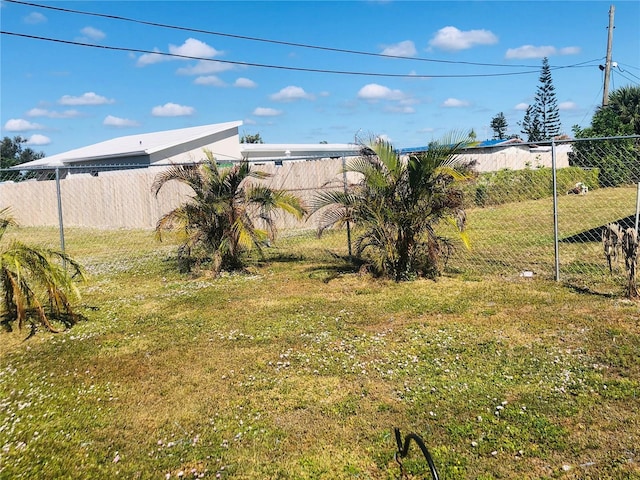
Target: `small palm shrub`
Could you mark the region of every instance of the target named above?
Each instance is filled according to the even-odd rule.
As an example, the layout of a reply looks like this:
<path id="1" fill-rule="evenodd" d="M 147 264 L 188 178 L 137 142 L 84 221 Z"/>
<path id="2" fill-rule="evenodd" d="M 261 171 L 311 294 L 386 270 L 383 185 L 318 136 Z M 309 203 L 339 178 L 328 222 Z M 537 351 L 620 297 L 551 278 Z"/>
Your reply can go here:
<path id="1" fill-rule="evenodd" d="M 399 281 L 421 276 L 435 278 L 441 273 L 444 259 L 450 254 L 453 242 L 437 233 L 436 228 L 441 221 L 448 222 L 457 229 L 463 242 L 468 245 L 465 233 L 464 195 L 460 187 L 468 177 L 463 172 L 465 166 L 458 163 L 457 153 L 471 142 L 452 137 L 431 143 L 427 151 L 402 158 L 389 142 L 376 140 L 363 147 L 361 156 L 347 163 L 344 170 L 360 174 L 361 181 L 348 190 L 324 191 L 317 195 L 312 206 L 312 212 L 319 215 L 318 234 L 329 228 L 342 226 L 349 222 L 355 224 L 359 232 L 355 241 L 356 257 L 362 260 L 365 256 L 369 267 L 373 273 Z"/>
<path id="2" fill-rule="evenodd" d="M 10 332 L 14 323 L 21 329 L 28 324 L 31 330 L 30 336 L 36 332 L 38 325 L 53 333 L 61 331 L 52 322 L 57 321 L 68 327 L 76 323 L 80 317 L 72 309 L 71 300 L 79 298 L 76 281 L 85 279 L 82 266 L 63 252 L 42 247 L 28 245 L 16 240 L 5 245 L 3 239 L 6 229 L 16 225 L 7 208 L 0 210 L 0 289 L 2 294 L 0 322 Z"/>
<path id="3" fill-rule="evenodd" d="M 182 235 L 182 243 L 177 253 L 181 271 L 188 272 L 197 264 L 210 263 L 212 272 L 215 277 L 222 271 L 240 270 L 245 267 L 246 254 L 255 249 L 262 255 L 262 248 L 267 242 L 275 239 L 276 233 L 275 216 L 281 212 L 294 215 L 298 219 L 302 218 L 306 211 L 299 198 L 285 191 L 250 182 L 250 179 L 264 179 L 268 177 L 266 173 L 252 170 L 248 162 L 244 161 L 232 167 L 219 168 L 211 152 L 205 151 L 206 159 L 199 165 L 173 165 L 157 176 L 152 187 L 156 196 L 167 182 L 177 181 L 189 186 L 193 194 L 189 200 L 161 217 L 156 226 L 157 238 L 162 239 L 163 232 L 176 231 Z"/>

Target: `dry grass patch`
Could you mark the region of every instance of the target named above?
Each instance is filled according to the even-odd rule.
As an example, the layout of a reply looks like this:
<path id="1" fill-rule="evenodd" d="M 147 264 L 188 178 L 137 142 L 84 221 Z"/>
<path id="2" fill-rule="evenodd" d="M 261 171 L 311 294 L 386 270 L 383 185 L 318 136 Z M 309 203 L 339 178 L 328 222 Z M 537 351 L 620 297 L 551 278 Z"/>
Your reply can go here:
<path id="1" fill-rule="evenodd" d="M 336 254 L 345 254 L 341 235 L 329 236 L 327 245 L 309 235 L 284 239 L 247 273 L 218 278 L 181 276 L 173 270 L 172 250 L 163 244 L 158 251 L 139 245 L 144 235 L 132 234 L 132 243 L 112 248 L 129 238 L 116 231 L 78 252 L 94 273 L 89 283 L 83 286 L 86 321 L 59 336 L 40 333 L 26 343 L 22 334 L 4 335 L 0 348 L 0 416 L 1 478 L 175 478 L 181 478 L 382 479 L 399 478 L 392 427 L 422 435 L 433 453 L 442 479 L 542 478 L 639 478 L 640 413 L 637 407 L 640 394 L 640 309 L 637 304 L 612 295 L 591 295 L 548 281 L 485 276 L 482 281 L 453 277 L 396 284 L 358 275 Z M 425 478 L 428 468 L 415 451 L 405 463 L 409 478 Z"/>

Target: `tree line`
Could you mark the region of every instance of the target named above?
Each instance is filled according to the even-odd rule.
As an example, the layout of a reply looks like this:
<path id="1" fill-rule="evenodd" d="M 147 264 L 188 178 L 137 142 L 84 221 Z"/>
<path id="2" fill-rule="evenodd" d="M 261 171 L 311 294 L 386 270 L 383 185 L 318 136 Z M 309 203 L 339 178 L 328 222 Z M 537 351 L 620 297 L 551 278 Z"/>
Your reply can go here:
<path id="1" fill-rule="evenodd" d="M 595 111 L 590 126 L 583 128 L 575 125 L 571 128 L 575 138 L 589 138 L 636 135 L 640 135 L 640 87 L 628 85 L 610 92 L 608 105 L 600 107 Z M 522 138 L 529 142 L 536 142 L 554 139 L 561 133 L 561 125 L 558 104 L 548 59 L 544 58 L 533 103 L 528 106 L 522 120 L 516 124 L 521 127 Z M 521 138 L 516 134 L 507 135 L 509 125 L 503 112 L 500 112 L 491 118 L 490 127 L 493 133 L 493 138 L 501 140 L 512 138 Z"/>

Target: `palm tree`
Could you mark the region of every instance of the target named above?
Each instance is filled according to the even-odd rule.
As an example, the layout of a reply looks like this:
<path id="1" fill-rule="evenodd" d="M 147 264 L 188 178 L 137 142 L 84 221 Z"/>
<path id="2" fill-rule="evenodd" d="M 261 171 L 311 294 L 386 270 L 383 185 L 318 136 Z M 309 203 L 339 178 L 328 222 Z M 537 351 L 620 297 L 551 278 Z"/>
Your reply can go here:
<path id="1" fill-rule="evenodd" d="M 206 158 L 201 165 L 174 165 L 156 177 L 152 188 L 157 196 L 165 183 L 176 180 L 191 188 L 193 195 L 188 201 L 161 217 L 156 226 L 156 233 L 160 240 L 164 231 L 180 231 L 183 235 L 183 242 L 177 254 L 183 271 L 190 271 L 195 257 L 202 256 L 211 261 L 213 274 L 217 275 L 223 270 L 236 270 L 244 267 L 243 256 L 254 248 L 261 254 L 263 245 L 269 240 L 273 240 L 276 234 L 275 215 L 281 211 L 294 215 L 299 220 L 307 212 L 298 198 L 291 193 L 248 182 L 249 178 L 262 179 L 269 177 L 265 172 L 252 171 L 247 160 L 228 168 L 219 168 L 211 152 L 205 151 Z M 259 228 L 256 219 L 262 223 L 263 228 Z"/>
<path id="2" fill-rule="evenodd" d="M 464 230 L 463 194 L 456 184 L 466 178 L 457 164 L 456 156 L 460 149 L 470 144 L 470 139 L 460 140 L 452 136 L 440 142 L 433 142 L 425 152 L 410 155 L 405 161 L 389 142 L 377 140 L 362 148 L 362 155 L 345 165 L 345 171 L 361 174 L 362 180 L 349 191 L 326 191 L 317 195 L 312 206 L 312 212 L 320 214 L 318 234 L 331 227 L 339 227 L 351 221 L 361 229 L 355 243 L 357 258 L 368 252 L 368 261 L 375 272 L 398 281 L 409 279 L 418 275 L 434 278 L 441 273 L 440 259 L 452 245 L 449 239 L 439 236 L 435 229 L 442 219 L 448 221 L 457 228 L 464 243 L 469 246 Z"/>
<path id="3" fill-rule="evenodd" d="M 6 246 L 0 246 L 0 286 L 2 294 L 2 323 L 10 332 L 12 323 L 17 322 L 19 330 L 28 322 L 31 328 L 30 336 L 35 333 L 39 324 L 51 332 L 59 333 L 50 320 L 57 320 L 68 326 L 75 324 L 78 319 L 71 306 L 71 299 L 80 297 L 75 281 L 84 279 L 83 267 L 63 252 L 41 247 L 31 246 L 15 240 Z M 7 208 L 0 210 L 0 242 L 8 228 L 16 225 Z"/>
<path id="4" fill-rule="evenodd" d="M 640 135 L 640 86 L 625 86 L 615 90 L 609 94 L 609 102 L 608 107 L 616 113 L 622 123 L 630 125 L 634 134 Z"/>

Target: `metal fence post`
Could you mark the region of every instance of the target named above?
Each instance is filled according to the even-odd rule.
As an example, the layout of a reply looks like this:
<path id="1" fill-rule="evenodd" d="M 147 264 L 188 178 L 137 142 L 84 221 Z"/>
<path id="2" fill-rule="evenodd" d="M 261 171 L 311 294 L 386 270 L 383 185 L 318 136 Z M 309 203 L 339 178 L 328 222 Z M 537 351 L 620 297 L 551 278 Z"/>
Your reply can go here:
<path id="1" fill-rule="evenodd" d="M 346 194 L 348 193 L 347 180 L 346 164 L 346 160 L 344 156 L 342 156 L 343 178 L 344 193 Z M 351 233 L 350 223 L 347 219 L 346 226 L 347 230 L 348 252 L 349 258 L 353 257 L 352 256 Z"/>
<path id="2" fill-rule="evenodd" d="M 65 250 L 65 244 L 64 233 L 63 218 L 61 197 L 60 176 L 59 167 L 56 167 L 55 171 L 57 203 L 58 213 L 59 231 L 61 250 L 64 254 Z"/>
<path id="3" fill-rule="evenodd" d="M 558 217 L 557 183 L 556 146 L 554 141 L 552 138 L 551 145 L 552 150 L 551 153 L 552 168 L 553 200 L 554 235 L 554 247 L 555 269 L 555 280 L 560 281 L 559 254 L 559 240 Z"/>
<path id="4" fill-rule="evenodd" d="M 636 202 L 635 221 L 635 230 L 638 231 L 639 224 L 640 210 L 640 182 L 638 182 L 637 187 L 637 198 Z"/>

